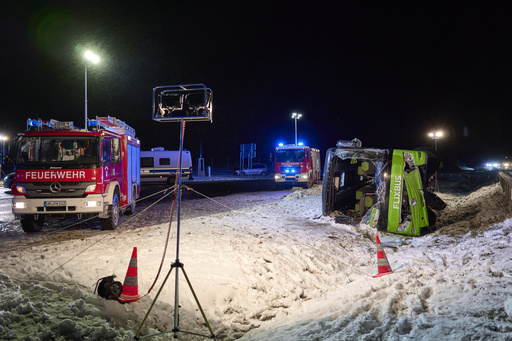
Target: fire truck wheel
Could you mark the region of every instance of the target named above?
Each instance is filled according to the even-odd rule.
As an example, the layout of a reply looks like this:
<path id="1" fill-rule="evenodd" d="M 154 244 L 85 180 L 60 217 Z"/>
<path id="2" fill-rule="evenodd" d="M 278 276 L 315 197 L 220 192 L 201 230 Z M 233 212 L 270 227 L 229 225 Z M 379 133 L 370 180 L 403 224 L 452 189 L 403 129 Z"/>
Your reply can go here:
<path id="1" fill-rule="evenodd" d="M 305 188 L 308 189 L 312 187 L 313 183 L 311 176 L 306 183 L 304 185 Z"/>
<path id="2" fill-rule="evenodd" d="M 266 176 L 267 174 L 265 171 L 261 172 L 260 176 L 261 175 L 262 176 Z"/>
<path id="3" fill-rule="evenodd" d="M 113 197 L 112 204 L 110 207 L 111 211 L 109 217 L 105 219 L 102 220 L 102 230 L 113 230 L 117 227 L 119 222 L 120 212 L 119 196 L 117 192 L 115 192 Z"/>
<path id="4" fill-rule="evenodd" d="M 21 219 L 21 225 L 23 230 L 28 233 L 37 232 L 41 231 L 42 228 L 44 223 L 45 217 L 44 215 L 39 215 L 37 219 L 36 219 L 34 215 L 24 215 Z"/>
<path id="5" fill-rule="evenodd" d="M 128 207 L 126 209 L 125 214 L 130 215 L 134 213 L 135 213 L 136 205 L 136 191 L 137 190 L 133 189 L 132 194 L 133 201 L 132 204 L 128 205 Z"/>

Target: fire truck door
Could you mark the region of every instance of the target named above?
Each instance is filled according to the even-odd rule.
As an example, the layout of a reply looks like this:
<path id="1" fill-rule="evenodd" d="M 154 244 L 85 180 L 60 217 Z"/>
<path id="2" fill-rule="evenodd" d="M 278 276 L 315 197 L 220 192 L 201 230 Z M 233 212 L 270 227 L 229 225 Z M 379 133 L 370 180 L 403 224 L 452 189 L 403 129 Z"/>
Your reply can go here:
<path id="1" fill-rule="evenodd" d="M 127 146 L 127 178 L 126 176 L 127 182 L 127 188 L 128 204 L 136 200 L 137 195 L 136 191 L 136 187 L 139 182 L 140 176 L 140 163 L 136 161 L 138 161 L 140 157 L 139 151 L 140 149 L 133 145 L 129 144 Z"/>
<path id="2" fill-rule="evenodd" d="M 120 139 L 113 137 L 105 137 L 102 142 L 102 163 L 104 166 L 104 177 L 105 185 L 113 181 L 117 181 L 122 184 L 123 173 L 120 152 Z"/>
<path id="3" fill-rule="evenodd" d="M 106 185 L 111 182 L 111 150 L 110 139 L 105 137 L 102 141 L 102 157 L 101 159 L 103 167 L 103 178 L 105 185 Z"/>
<path id="4" fill-rule="evenodd" d="M 124 180 L 124 172 L 123 165 L 121 161 L 121 138 L 112 137 L 110 138 L 111 148 L 111 159 L 110 176 L 112 181 L 116 181 L 119 183 L 121 191 L 121 198 L 120 196 L 121 205 L 125 205 L 127 199 L 124 195 L 126 192 L 126 184 Z"/>

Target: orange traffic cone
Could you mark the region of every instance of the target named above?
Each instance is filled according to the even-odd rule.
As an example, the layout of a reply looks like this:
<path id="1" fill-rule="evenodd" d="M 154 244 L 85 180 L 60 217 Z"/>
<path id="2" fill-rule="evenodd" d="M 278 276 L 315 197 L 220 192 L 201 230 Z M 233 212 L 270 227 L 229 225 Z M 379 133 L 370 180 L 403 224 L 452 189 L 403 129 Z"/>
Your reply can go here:
<path id="1" fill-rule="evenodd" d="M 118 299 L 119 302 L 124 303 L 135 302 L 141 297 L 138 293 L 137 263 L 137 249 L 138 248 L 134 247 L 132 255 L 127 272 L 123 286 L 122 292 Z"/>
<path id="2" fill-rule="evenodd" d="M 373 277 L 380 277 L 389 274 L 393 273 L 393 271 L 390 266 L 380 241 L 379 237 L 376 235 L 377 256 L 378 266 L 378 273 L 372 276 Z"/>

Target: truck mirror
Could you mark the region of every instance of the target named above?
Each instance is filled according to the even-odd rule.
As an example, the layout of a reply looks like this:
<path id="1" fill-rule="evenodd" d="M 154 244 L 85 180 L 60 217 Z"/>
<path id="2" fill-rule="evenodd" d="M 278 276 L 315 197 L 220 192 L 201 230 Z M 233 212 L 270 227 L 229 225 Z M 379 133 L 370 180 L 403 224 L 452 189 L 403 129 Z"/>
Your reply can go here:
<path id="1" fill-rule="evenodd" d="M 158 86 L 153 89 L 153 106 L 152 117 L 154 121 L 165 122 L 178 122 L 182 120 L 189 121 L 212 121 L 212 93 L 210 89 L 201 84 L 192 84 L 192 85 Z"/>

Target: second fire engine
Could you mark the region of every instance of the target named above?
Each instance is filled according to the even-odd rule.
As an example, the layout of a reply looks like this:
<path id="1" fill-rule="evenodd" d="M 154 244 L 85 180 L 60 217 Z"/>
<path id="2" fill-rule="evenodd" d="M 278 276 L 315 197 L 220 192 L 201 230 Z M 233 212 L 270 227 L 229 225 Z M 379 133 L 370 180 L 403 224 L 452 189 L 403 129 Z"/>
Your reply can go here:
<path id="1" fill-rule="evenodd" d="M 320 153 L 318 149 L 307 146 L 299 145 L 290 144 L 278 146 L 275 151 L 275 182 L 279 184 L 283 184 L 287 183 L 292 184 L 298 184 L 308 188 L 312 186 L 315 182 L 319 181 L 321 177 L 320 164 Z"/>

